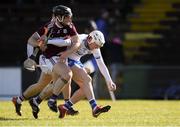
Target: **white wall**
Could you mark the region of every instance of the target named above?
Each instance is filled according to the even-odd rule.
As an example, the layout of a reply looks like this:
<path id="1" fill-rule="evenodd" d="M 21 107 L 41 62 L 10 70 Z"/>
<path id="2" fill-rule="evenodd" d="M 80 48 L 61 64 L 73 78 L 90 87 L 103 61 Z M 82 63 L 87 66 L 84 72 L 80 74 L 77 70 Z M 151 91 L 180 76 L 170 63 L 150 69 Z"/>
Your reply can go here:
<path id="1" fill-rule="evenodd" d="M 9 98 L 13 96 L 18 95 L 21 93 L 21 68 L 18 68 L 12 67 L 10 68 L 0 68 L 0 98 L 1 100 L 5 98 Z"/>

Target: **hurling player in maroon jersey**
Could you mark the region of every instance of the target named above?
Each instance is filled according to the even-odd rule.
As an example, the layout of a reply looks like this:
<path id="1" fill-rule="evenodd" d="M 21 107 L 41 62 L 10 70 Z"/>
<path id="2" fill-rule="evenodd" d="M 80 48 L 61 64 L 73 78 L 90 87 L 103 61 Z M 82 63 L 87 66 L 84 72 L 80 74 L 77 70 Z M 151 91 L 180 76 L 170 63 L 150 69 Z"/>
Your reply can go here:
<path id="1" fill-rule="evenodd" d="M 60 76 L 59 80 L 63 79 L 62 80 L 63 83 L 70 80 L 72 76 L 72 72 L 71 71 L 65 63 L 64 63 L 69 54 L 76 51 L 80 44 L 79 43 L 79 39 L 77 35 L 78 34 L 75 27 L 72 22 L 72 13 L 70 8 L 62 5 L 58 5 L 53 8 L 53 17 L 51 21 L 46 24 L 34 33 L 28 40 L 28 44 L 32 45 L 34 47 L 38 47 L 42 50 L 42 54 L 47 58 L 51 58 L 52 56 L 59 55 L 60 52 L 61 54 L 59 59 L 59 63 L 56 68 L 55 70 L 54 68 L 56 74 Z M 23 92 L 21 96 L 15 97 L 12 98 L 12 102 L 14 103 L 16 112 L 20 117 L 21 115 L 21 104 L 24 100 L 28 100 L 31 97 L 37 94 L 46 86 L 52 81 L 52 75 L 50 74 L 44 73 L 42 72 L 38 82 L 28 87 L 25 92 Z M 48 38 L 62 38 L 66 39 L 67 38 L 71 38 L 72 42 L 72 44 L 71 48 L 67 50 L 66 46 L 62 47 L 58 47 L 53 45 L 46 45 L 43 40 Z M 63 93 L 64 97 L 65 100 L 69 100 L 71 91 L 70 86 L 70 85 L 65 88 Z M 35 109 L 33 109 L 33 110 L 33 115 L 36 119 L 38 117 L 36 113 L 40 111 L 35 111 Z M 33 108 L 32 102 L 31 100 L 30 103 L 32 107 Z M 77 113 L 76 111 L 72 112 L 70 113 Z M 40 101 L 42 100 L 37 100 Z"/>

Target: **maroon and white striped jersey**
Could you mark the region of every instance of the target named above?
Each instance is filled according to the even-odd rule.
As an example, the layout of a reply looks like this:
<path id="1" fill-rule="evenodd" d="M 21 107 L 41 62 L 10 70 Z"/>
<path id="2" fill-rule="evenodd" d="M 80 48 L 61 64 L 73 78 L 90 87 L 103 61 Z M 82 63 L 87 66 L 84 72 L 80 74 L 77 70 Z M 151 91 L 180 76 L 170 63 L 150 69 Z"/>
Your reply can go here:
<path id="1" fill-rule="evenodd" d="M 65 39 L 70 38 L 70 37 L 78 34 L 75 27 L 73 23 L 72 23 L 69 25 L 65 25 L 59 26 L 55 23 L 50 22 L 46 24 L 37 31 L 37 33 L 41 36 L 45 34 L 46 30 L 48 30 L 47 35 L 45 35 L 49 38 L 58 38 Z M 47 48 L 43 53 L 43 55 L 47 58 L 51 58 L 49 57 L 55 56 L 59 53 L 66 50 L 67 48 L 66 46 L 62 47 L 58 47 L 54 45 L 48 44 L 47 43 Z"/>

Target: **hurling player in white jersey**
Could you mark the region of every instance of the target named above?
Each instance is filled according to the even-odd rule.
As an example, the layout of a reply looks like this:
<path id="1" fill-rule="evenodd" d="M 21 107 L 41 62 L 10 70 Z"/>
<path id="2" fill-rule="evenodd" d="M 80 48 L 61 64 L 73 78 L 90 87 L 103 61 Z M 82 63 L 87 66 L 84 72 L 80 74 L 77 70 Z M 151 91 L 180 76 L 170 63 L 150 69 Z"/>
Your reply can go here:
<path id="1" fill-rule="evenodd" d="M 103 60 L 100 49 L 104 44 L 105 43 L 104 36 L 100 31 L 96 30 L 94 30 L 88 35 L 85 34 L 79 35 L 80 40 L 81 44 L 80 47 L 77 52 L 74 53 L 68 56 L 68 65 L 70 66 L 73 73 L 73 79 L 80 87 L 73 95 L 69 101 L 67 101 L 64 105 L 60 105 L 59 104 L 58 109 L 60 113 L 60 118 L 63 118 L 69 110 L 71 110 L 73 105 L 81 99 L 85 97 L 87 98 L 92 108 L 92 113 L 94 117 L 96 117 L 101 114 L 101 113 L 106 112 L 111 108 L 109 105 L 104 107 L 99 107 L 96 102 L 92 86 L 92 80 L 91 78 L 83 67 L 83 65 L 80 61 L 81 57 L 87 54 L 92 54 L 95 58 L 100 71 L 104 77 L 108 86 L 109 90 L 113 91 L 116 90 L 116 86 L 114 82 L 113 82 L 111 78 L 108 70 Z M 61 47 L 62 44 L 67 43 L 65 42 L 66 40 L 69 44 L 69 40 L 56 39 L 48 40 L 48 44 L 52 44 Z M 51 110 L 56 112 L 57 108 L 56 103 L 56 99 L 55 99 L 51 96 L 48 102 L 48 105 Z M 46 88 L 39 94 L 46 95 L 41 93 L 47 93 L 52 91 L 47 91 L 47 90 L 51 90 Z M 52 67 L 48 67 L 49 65 L 46 67 L 50 69 L 49 70 L 47 69 L 43 70 L 48 72 L 52 71 Z M 41 98 L 39 99 L 44 100 L 46 96 L 40 96 Z M 61 89 L 60 89 L 59 93 L 63 90 Z"/>
<path id="2" fill-rule="evenodd" d="M 104 44 L 105 43 L 104 36 L 100 31 L 96 30 L 94 30 L 88 35 L 82 34 L 84 35 L 79 35 L 81 42 L 81 43 L 80 47 L 78 51 L 70 55 L 69 58 L 68 63 L 73 73 L 73 79 L 80 87 L 80 89 L 77 90 L 70 99 L 69 101 L 62 105 L 59 105 L 58 107 L 60 114 L 60 118 L 62 118 L 64 117 L 66 112 L 72 108 L 73 104 L 74 104 L 85 96 L 84 96 L 87 90 L 83 89 L 82 88 L 83 85 L 90 84 L 91 88 L 92 92 L 93 91 L 92 84 L 92 80 L 83 67 L 82 63 L 80 62 L 80 58 L 85 55 L 88 54 L 93 54 L 99 69 L 105 79 L 108 86 L 109 90 L 113 91 L 116 90 L 116 86 L 114 82 L 113 82 L 111 78 L 108 70 L 106 66 L 102 57 L 100 49 Z M 106 106 L 102 108 L 98 106 L 97 106 L 95 98 L 93 92 L 93 98 L 90 99 L 86 98 L 90 101 L 89 102 L 91 105 L 93 112 L 92 112 L 94 117 L 97 117 L 100 113 L 108 111 L 108 106 Z"/>

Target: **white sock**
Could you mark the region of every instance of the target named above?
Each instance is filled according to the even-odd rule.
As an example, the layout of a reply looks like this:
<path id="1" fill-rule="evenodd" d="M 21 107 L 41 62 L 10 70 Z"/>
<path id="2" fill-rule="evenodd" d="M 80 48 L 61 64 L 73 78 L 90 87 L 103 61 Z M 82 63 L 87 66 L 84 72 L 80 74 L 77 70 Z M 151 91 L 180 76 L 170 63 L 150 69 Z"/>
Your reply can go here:
<path id="1" fill-rule="evenodd" d="M 22 103 L 22 99 L 21 101 L 20 97 L 17 97 L 17 103 L 20 104 Z"/>

